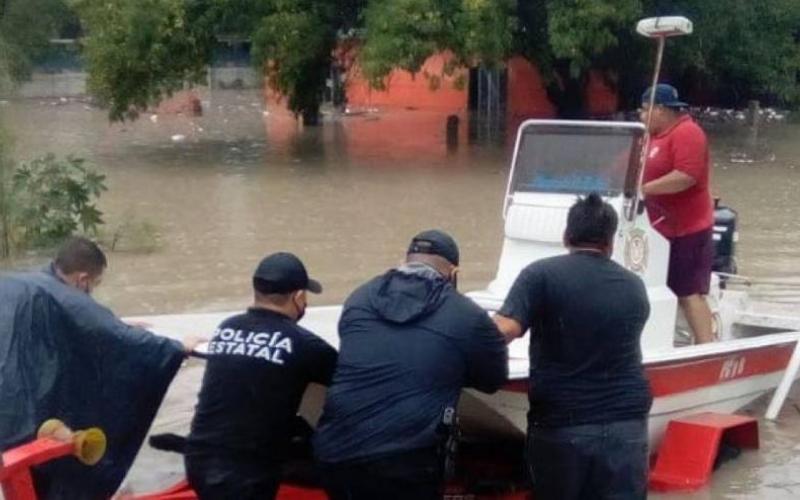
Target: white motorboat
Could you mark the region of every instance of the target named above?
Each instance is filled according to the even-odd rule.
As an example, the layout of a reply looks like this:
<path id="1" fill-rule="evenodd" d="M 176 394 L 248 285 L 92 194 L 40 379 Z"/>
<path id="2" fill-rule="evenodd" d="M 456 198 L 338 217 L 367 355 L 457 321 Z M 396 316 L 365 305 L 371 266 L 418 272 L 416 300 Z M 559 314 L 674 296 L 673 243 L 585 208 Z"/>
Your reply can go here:
<path id="1" fill-rule="evenodd" d="M 780 384 L 800 338 L 800 318 L 761 313 L 750 305 L 746 291 L 729 289 L 730 274 L 714 273 L 709 299 L 714 313 L 717 343 L 687 346 L 685 321 L 680 317 L 676 298 L 666 285 L 669 246 L 666 240 L 653 228 L 638 195 L 640 157 L 646 129 L 642 123 L 580 121 L 528 120 L 519 127 L 502 214 L 505 221 L 504 240 L 496 277 L 486 289 L 467 294 L 490 313 L 499 308 L 519 271 L 530 262 L 566 252 L 562 242 L 567 212 L 578 196 L 597 190 L 618 212 L 620 221 L 613 258 L 641 276 L 646 285 L 652 311 L 642 337 L 643 358 L 654 399 L 650 417 L 650 445 L 655 450 L 669 419 L 705 411 L 734 412 Z M 528 335 L 511 343 L 509 364 L 510 380 L 504 388 L 491 396 L 467 389 L 460 404 L 461 423 L 466 430 L 495 433 L 508 436 L 523 436 L 526 429 L 528 361 Z M 152 325 L 154 331 L 175 335 L 210 333 L 231 312 L 175 315 L 130 318 Z M 337 328 L 341 306 L 310 307 L 302 324 L 338 347 Z M 313 423 L 318 418 L 324 393 L 321 387 L 310 388 L 301 411 Z M 715 227 L 715 239 L 735 242 L 734 226 L 722 225 Z"/>

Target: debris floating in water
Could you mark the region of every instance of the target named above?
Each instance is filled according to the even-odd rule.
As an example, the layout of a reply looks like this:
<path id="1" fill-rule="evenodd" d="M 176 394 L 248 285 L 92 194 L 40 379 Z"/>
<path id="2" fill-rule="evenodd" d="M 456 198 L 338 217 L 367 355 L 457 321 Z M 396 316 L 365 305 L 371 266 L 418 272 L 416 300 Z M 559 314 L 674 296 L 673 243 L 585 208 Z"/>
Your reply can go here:
<path id="1" fill-rule="evenodd" d="M 187 137 L 183 134 L 174 134 L 176 135 L 172 135 L 171 140 L 174 142 L 181 142 L 185 140 L 186 138 Z"/>

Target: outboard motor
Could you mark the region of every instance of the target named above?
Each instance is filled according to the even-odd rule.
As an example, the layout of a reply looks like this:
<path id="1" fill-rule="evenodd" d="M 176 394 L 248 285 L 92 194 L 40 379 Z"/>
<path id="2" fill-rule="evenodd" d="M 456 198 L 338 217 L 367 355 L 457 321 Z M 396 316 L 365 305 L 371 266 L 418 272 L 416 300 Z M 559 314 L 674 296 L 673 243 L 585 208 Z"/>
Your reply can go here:
<path id="1" fill-rule="evenodd" d="M 714 255 L 713 270 L 717 272 L 732 274 L 737 274 L 737 266 L 735 256 L 735 246 L 738 239 L 737 224 L 737 212 L 726 206 L 720 205 L 719 198 L 715 198 L 714 221 L 713 231 L 714 249 Z"/>

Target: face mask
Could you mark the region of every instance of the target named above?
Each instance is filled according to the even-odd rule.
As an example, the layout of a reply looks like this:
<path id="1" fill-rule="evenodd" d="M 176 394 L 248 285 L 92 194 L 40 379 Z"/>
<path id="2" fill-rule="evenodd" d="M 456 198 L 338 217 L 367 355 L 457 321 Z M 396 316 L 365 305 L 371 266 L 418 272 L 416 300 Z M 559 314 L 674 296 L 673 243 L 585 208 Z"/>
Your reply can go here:
<path id="1" fill-rule="evenodd" d="M 292 300 L 293 304 L 297 311 L 297 315 L 296 320 L 298 322 L 303 318 L 305 314 L 306 307 L 305 305 L 301 305 L 296 299 L 300 295 L 296 295 L 291 298 L 293 299 Z"/>

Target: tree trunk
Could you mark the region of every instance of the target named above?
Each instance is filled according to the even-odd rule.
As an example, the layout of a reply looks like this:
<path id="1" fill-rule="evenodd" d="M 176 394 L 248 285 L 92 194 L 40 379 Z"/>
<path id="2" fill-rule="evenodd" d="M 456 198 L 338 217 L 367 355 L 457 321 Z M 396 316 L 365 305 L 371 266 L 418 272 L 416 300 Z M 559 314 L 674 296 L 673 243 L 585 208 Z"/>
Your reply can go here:
<path id="1" fill-rule="evenodd" d="M 556 70 L 557 77 L 547 87 L 547 93 L 550 100 L 556 106 L 558 117 L 564 119 L 583 119 L 587 117 L 586 105 L 584 95 L 586 87 L 586 75 L 582 74 L 576 78 L 571 76 L 569 72 L 569 63 L 558 64 Z"/>
<path id="2" fill-rule="evenodd" d="M 317 107 L 314 109 L 307 109 L 302 112 L 302 122 L 304 126 L 318 126 L 320 123 L 320 117 L 319 108 Z"/>
<path id="3" fill-rule="evenodd" d="M 0 257 L 6 258 L 10 256 L 11 251 L 10 238 L 10 218 L 9 214 L 10 204 L 7 200 L 8 195 L 7 190 L 7 185 L 5 181 L 5 164 L 0 157 Z"/>

